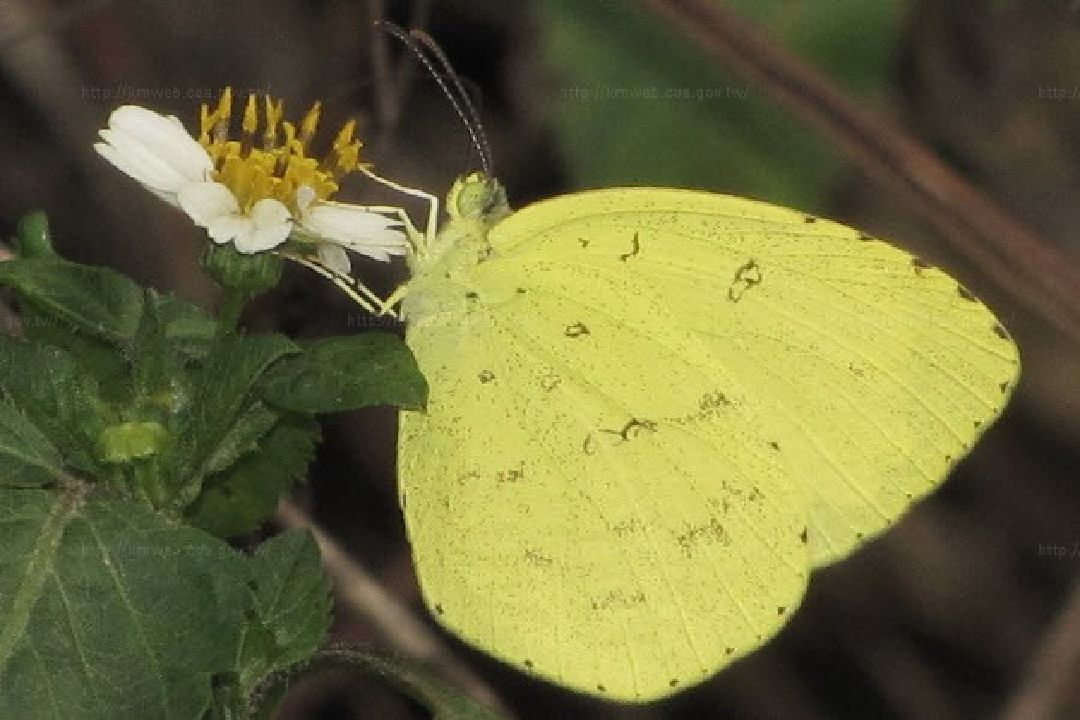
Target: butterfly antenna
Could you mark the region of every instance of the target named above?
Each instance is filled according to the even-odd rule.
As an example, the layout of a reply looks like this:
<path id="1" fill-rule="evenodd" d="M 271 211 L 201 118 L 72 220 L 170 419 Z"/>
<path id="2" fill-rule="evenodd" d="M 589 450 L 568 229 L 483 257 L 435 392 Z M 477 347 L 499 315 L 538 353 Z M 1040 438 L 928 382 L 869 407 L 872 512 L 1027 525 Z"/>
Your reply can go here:
<path id="1" fill-rule="evenodd" d="M 477 149 L 482 158 L 485 173 L 491 176 L 493 163 L 493 156 L 487 136 L 483 126 L 477 106 L 473 103 L 459 75 L 454 69 L 448 57 L 435 40 L 425 31 L 418 29 L 412 29 L 409 34 L 419 42 L 438 60 L 446 75 L 451 80 L 459 98 L 470 117 L 478 144 L 481 145 Z"/>
<path id="2" fill-rule="evenodd" d="M 489 146 L 474 105 L 469 99 L 459 78 L 443 52 L 427 34 L 416 30 L 411 35 L 395 24 L 385 21 L 377 21 L 376 26 L 392 35 L 402 42 L 422 64 L 441 89 L 462 121 L 480 158 L 481 168 L 489 177 L 492 173 L 492 160 Z M 451 78 L 453 85 L 448 84 L 446 79 L 429 56 L 428 51 L 434 56 L 446 74 Z"/>

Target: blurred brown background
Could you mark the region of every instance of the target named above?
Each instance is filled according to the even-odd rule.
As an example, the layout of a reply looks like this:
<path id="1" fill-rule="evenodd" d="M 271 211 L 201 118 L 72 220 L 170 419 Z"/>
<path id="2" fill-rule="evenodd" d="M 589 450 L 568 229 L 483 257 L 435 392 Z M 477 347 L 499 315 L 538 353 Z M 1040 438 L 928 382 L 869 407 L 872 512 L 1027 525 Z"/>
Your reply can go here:
<path id="1" fill-rule="evenodd" d="M 195 227 L 95 156 L 90 147 L 113 106 L 129 102 L 176 114 L 194 129 L 199 107 L 226 86 L 283 96 L 291 116 L 321 97 L 327 126 L 359 116 L 369 160 L 386 176 L 440 195 L 476 162 L 462 124 L 428 77 L 399 71 L 401 46 L 386 42 L 391 71 L 382 83 L 371 22 L 375 17 L 426 27 L 445 49 L 480 105 L 500 175 L 515 205 L 582 186 L 649 182 L 712 188 L 796 205 L 875 231 L 952 268 L 939 240 L 909 208 L 853 171 L 821 140 L 770 104 L 766 90 L 728 74 L 629 0 L 506 3 L 489 0 L 371 2 L 0 0 L 0 233 L 10 234 L 22 213 L 41 206 L 51 215 L 58 248 L 70 258 L 116 267 L 139 280 L 198 302 L 213 303 L 212 288 L 196 267 L 203 240 Z M 1080 718 L 1080 627 L 1076 581 L 1080 574 L 1080 368 L 1077 347 L 969 273 L 964 283 L 983 293 L 1020 342 L 1026 376 L 1006 414 L 936 495 L 849 561 L 818 574 L 795 620 L 770 645 L 702 687 L 651 707 L 622 707 L 582 698 L 539 684 L 455 643 L 458 658 L 480 673 L 520 718 L 1002 718 L 1023 691 L 1056 680 L 1065 691 L 1047 718 Z M 1080 7 L 1067 1 L 989 2 L 916 0 L 875 3 L 770 1 L 732 3 L 852 96 L 905 126 L 1010 212 L 1080 260 Z M 322 454 L 299 498 L 402 601 L 424 618 L 395 501 L 393 412 L 375 410 L 328 418 Z M 291 269 L 284 284 L 248 312 L 247 326 L 309 336 L 361 331 L 371 323 L 334 290 L 305 272 Z M 423 718 L 421 710 L 368 681 L 334 675 L 306 684 L 290 704 L 289 718 Z M 690 99 L 603 100 L 604 87 L 686 88 Z M 378 642 L 364 618 L 339 607 L 334 640 Z M 367 263 L 356 270 L 382 293 L 403 277 L 404 267 Z M 342 199 L 383 198 L 370 185 L 346 183 Z"/>

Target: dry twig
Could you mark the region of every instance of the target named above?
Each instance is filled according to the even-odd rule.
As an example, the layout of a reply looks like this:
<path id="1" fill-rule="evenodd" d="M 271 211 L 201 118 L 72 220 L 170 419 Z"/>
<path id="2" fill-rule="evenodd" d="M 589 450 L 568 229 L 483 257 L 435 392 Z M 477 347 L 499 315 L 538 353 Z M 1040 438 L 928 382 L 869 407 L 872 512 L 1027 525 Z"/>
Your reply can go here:
<path id="1" fill-rule="evenodd" d="M 319 545 L 324 565 L 332 580 L 340 601 L 370 622 L 372 626 L 393 648 L 409 658 L 428 664 L 468 694 L 509 718 L 511 716 L 493 689 L 456 659 L 442 641 L 381 585 L 379 581 L 356 562 L 305 513 L 293 503 L 287 500 L 279 506 L 278 519 L 287 526 L 309 530 Z"/>
<path id="2" fill-rule="evenodd" d="M 1001 720 L 1028 720 L 1032 718 L 1057 718 L 1071 716 L 1066 714 L 1072 703 L 1077 702 L 1078 697 L 1076 680 L 1080 673 L 1080 583 L 1077 583 L 1062 610 L 1044 635 L 1042 643 L 1027 665 L 1028 671 L 1001 714 Z"/>

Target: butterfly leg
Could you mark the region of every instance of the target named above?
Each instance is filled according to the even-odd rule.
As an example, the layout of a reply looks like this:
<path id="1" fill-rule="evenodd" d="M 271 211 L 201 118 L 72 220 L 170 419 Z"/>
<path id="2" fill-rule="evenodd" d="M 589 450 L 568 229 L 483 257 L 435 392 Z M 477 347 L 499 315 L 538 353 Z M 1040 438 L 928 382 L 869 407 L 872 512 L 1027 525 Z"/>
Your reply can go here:
<path id="1" fill-rule="evenodd" d="M 363 284 L 350 276 L 335 272 L 321 264 L 297 254 L 286 252 L 276 252 L 279 256 L 308 268 L 333 283 L 361 307 L 374 315 L 393 314 L 386 311 L 389 305 Z"/>
<path id="2" fill-rule="evenodd" d="M 387 314 L 399 319 L 399 315 L 392 309 L 394 305 L 398 303 L 408 292 L 408 283 L 404 283 L 397 287 L 386 300 L 382 301 L 382 314 Z"/>
<path id="3" fill-rule="evenodd" d="M 413 236 L 423 237 L 423 248 L 416 248 L 420 250 L 430 247 L 433 236 L 437 228 L 439 201 L 437 197 L 424 191 L 399 184 L 382 177 L 367 169 L 361 167 L 359 171 L 372 180 L 399 192 L 420 198 L 428 203 L 428 215 L 423 233 L 419 233 L 403 209 L 392 207 L 374 208 L 370 209 L 395 215 L 404 222 L 411 240 Z"/>
<path id="4" fill-rule="evenodd" d="M 370 205 L 358 205 L 354 207 L 370 212 L 392 216 L 403 223 L 405 232 L 407 236 L 412 249 L 415 253 L 427 242 L 426 236 L 419 232 L 403 208 L 392 206 Z"/>

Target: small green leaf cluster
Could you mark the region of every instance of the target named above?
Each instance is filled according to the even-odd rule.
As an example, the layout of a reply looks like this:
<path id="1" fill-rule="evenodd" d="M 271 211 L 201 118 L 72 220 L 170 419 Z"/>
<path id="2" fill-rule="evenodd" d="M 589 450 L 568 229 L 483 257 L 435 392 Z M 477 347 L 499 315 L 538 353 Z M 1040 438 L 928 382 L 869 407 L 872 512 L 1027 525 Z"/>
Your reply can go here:
<path id="1" fill-rule="evenodd" d="M 226 541 L 255 531 L 306 470 L 320 436 L 315 414 L 381 403 L 419 409 L 426 402 L 426 387 L 409 350 L 395 334 L 373 334 L 300 342 L 275 334 L 246 334 L 234 329 L 235 308 L 217 318 L 189 302 L 148 289 L 113 271 L 68 261 L 54 253 L 44 217 L 35 213 L 22 222 L 14 241 L 18 258 L 0 264 L 0 285 L 18 308 L 18 317 L 0 332 L 0 717 L 75 719 L 246 717 L 249 695 L 269 677 L 312 656 L 325 639 L 330 617 L 330 594 L 316 545 L 307 533 L 288 532 L 261 545 L 252 556 L 235 549 Z M 231 296 L 250 300 L 252 287 L 242 287 Z M 232 269 L 250 285 L 252 274 Z"/>

